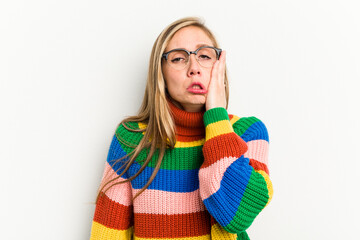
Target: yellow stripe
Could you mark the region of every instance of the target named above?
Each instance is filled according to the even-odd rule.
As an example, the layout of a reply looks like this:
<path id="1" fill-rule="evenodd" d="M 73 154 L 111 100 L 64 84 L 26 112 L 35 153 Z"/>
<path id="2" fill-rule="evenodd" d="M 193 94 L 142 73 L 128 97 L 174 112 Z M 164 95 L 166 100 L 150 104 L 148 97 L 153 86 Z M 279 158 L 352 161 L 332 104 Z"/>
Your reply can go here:
<path id="1" fill-rule="evenodd" d="M 174 147 L 177 148 L 182 148 L 195 147 L 204 145 L 205 139 L 203 139 L 199 140 L 190 142 L 186 142 L 176 141 L 176 143 Z"/>
<path id="2" fill-rule="evenodd" d="M 261 170 L 257 170 L 254 172 L 256 172 L 262 175 L 264 178 L 266 182 L 268 191 L 269 198 L 267 204 L 266 203 L 265 207 L 268 205 L 272 198 L 273 194 L 273 186 L 269 176 L 265 171 Z"/>
<path id="3" fill-rule="evenodd" d="M 105 226 L 97 222 L 93 221 L 93 223 L 91 231 L 91 235 L 90 240 L 110 240 L 121 239 L 128 240 L 132 239 L 133 231 L 133 227 L 128 228 L 130 229 L 124 230 L 119 230 L 108 228 Z"/>
<path id="4" fill-rule="evenodd" d="M 140 122 L 138 122 L 139 128 L 141 129 L 145 129 L 147 126 L 148 125 Z"/>
<path id="5" fill-rule="evenodd" d="M 204 235 L 202 236 L 191 237 L 175 238 L 143 238 L 137 237 L 135 236 L 134 240 L 151 240 L 149 239 L 154 240 L 189 240 L 187 239 L 194 240 L 206 240 L 213 239 L 209 236 L 211 235 Z M 223 239 L 225 239 L 224 237 Z"/>
<path id="6" fill-rule="evenodd" d="M 215 137 L 222 134 L 225 134 L 233 132 L 233 129 L 231 125 L 229 120 L 223 120 L 213 123 L 212 123 L 206 126 L 206 141 Z"/>
<path id="7" fill-rule="evenodd" d="M 240 117 L 233 115 L 233 117 L 230 121 L 231 125 L 232 125 L 240 119 Z"/>
<path id="8" fill-rule="evenodd" d="M 237 238 L 237 234 L 235 234 L 228 232 L 217 223 L 211 227 L 211 239 L 214 240 L 236 240 Z"/>

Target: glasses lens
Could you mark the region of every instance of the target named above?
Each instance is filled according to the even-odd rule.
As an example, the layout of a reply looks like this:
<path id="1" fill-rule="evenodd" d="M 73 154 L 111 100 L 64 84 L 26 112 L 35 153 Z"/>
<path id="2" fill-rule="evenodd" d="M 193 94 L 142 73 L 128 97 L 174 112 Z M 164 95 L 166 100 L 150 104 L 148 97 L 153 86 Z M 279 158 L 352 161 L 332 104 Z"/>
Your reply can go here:
<path id="1" fill-rule="evenodd" d="M 188 53 L 182 50 L 177 50 L 170 53 L 169 52 L 168 58 L 167 60 L 169 64 L 173 67 L 177 69 L 183 69 L 187 65 L 189 58 Z"/>
<path id="2" fill-rule="evenodd" d="M 211 48 L 209 48 L 205 47 L 205 48 L 200 49 L 197 54 L 197 59 L 201 66 L 208 68 L 213 66 L 217 59 L 217 53 L 215 49 Z"/>
<path id="3" fill-rule="evenodd" d="M 209 68 L 213 66 L 217 59 L 217 53 L 215 49 L 209 47 L 200 48 L 196 55 L 196 58 L 198 62 L 202 67 Z M 167 58 L 167 62 L 174 68 L 179 70 L 183 69 L 188 65 L 189 61 L 189 56 L 187 52 L 183 50 L 176 50 L 169 53 Z"/>

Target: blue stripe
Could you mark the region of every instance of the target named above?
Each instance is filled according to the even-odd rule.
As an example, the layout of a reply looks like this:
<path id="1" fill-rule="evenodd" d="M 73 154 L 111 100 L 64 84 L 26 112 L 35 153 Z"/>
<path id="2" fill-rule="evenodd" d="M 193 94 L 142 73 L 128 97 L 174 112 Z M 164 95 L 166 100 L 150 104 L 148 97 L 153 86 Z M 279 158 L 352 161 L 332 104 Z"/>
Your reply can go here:
<path id="1" fill-rule="evenodd" d="M 189 170 L 175 170 L 161 169 L 157 172 L 156 176 L 147 189 L 152 189 L 159 190 L 175 192 L 191 192 L 197 190 L 199 187 L 199 180 L 198 175 L 199 169 Z M 131 181 L 132 187 L 135 189 L 141 189 L 146 184 L 152 173 L 154 168 L 150 167 L 146 167 L 135 179 Z M 133 176 L 140 169 L 141 165 L 137 163 L 133 163 L 129 170 L 129 176 Z"/>
<path id="2" fill-rule="evenodd" d="M 253 170 L 253 169 L 249 164 L 249 159 L 241 156 L 227 168 L 221 181 L 220 189 L 209 197 L 203 201 L 206 208 L 212 216 L 216 219 L 218 223 L 224 227 L 228 225 L 232 220 L 235 216 L 248 183 Z"/>
<path id="3" fill-rule="evenodd" d="M 246 142 L 253 140 L 265 140 L 269 142 L 269 138 L 267 129 L 263 122 L 259 121 L 254 123 L 240 136 Z"/>
<path id="4" fill-rule="evenodd" d="M 127 154 L 123 149 L 120 144 L 115 134 L 111 143 L 107 158 L 107 161 L 109 164 L 118 175 L 122 172 L 125 167 L 125 163 L 129 160 L 129 157 L 127 157 L 121 160 L 122 161 L 117 161 L 117 159 L 118 159 L 125 156 Z M 126 179 L 128 178 L 127 174 L 124 174 L 122 177 Z"/>
<path id="5" fill-rule="evenodd" d="M 199 169 L 185 170 L 176 170 L 160 169 L 152 182 L 147 189 L 152 189 L 175 192 L 191 192 L 197 190 L 199 187 L 199 180 L 198 175 Z M 114 135 L 109 151 L 107 160 L 112 167 L 114 171 L 120 174 L 124 168 L 120 168 L 125 165 L 124 164 L 129 158 L 127 157 L 119 162 L 115 163 L 117 159 L 122 157 L 127 154 L 123 149 L 120 144 L 116 136 Z M 145 186 L 152 173 L 154 168 L 150 167 L 146 167 L 135 179 L 131 181 L 132 187 L 135 189 L 140 189 Z M 121 176 L 127 179 L 131 176 L 135 175 L 142 166 L 136 162 L 134 162 L 129 169 L 125 175 Z"/>

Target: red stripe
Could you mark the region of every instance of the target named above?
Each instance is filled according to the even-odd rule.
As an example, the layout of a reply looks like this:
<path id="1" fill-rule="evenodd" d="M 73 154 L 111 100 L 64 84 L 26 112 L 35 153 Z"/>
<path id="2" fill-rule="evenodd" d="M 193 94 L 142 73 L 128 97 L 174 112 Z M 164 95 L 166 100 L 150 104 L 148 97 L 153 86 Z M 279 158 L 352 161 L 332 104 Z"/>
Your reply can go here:
<path id="1" fill-rule="evenodd" d="M 269 171 L 267 165 L 254 159 L 250 159 L 250 160 L 249 164 L 256 170 L 261 170 L 265 171 L 269 176 Z"/>
<path id="2" fill-rule="evenodd" d="M 217 224 L 217 222 L 213 216 L 209 216 L 211 217 L 211 227 L 216 224 Z"/>
<path id="3" fill-rule="evenodd" d="M 211 225 L 210 214 L 206 211 L 192 213 L 168 215 L 164 214 L 139 214 L 135 213 L 135 225 L 134 230 L 135 236 L 145 238 L 170 238 L 193 237 L 200 236 L 210 234 L 211 230 Z"/>
<path id="4" fill-rule="evenodd" d="M 225 157 L 239 157 L 247 151 L 248 147 L 245 141 L 235 133 L 231 132 L 226 134 L 220 135 L 206 141 L 203 148 L 203 152 L 205 160 L 201 168 L 204 168 Z"/>
<path id="5" fill-rule="evenodd" d="M 189 128 L 190 127 L 185 127 L 177 125 L 176 128 L 176 134 L 182 136 L 205 136 L 205 126 Z"/>
<path id="6" fill-rule="evenodd" d="M 188 142 L 197 141 L 205 138 L 205 135 L 193 136 L 187 136 L 177 135 L 176 138 L 179 141 L 184 142 Z"/>
<path id="7" fill-rule="evenodd" d="M 106 227 L 115 229 L 120 230 L 125 230 L 132 226 L 133 226 L 133 206 L 125 206 L 114 201 L 110 199 L 104 194 L 100 197 L 96 206 L 94 217 L 94 221 L 106 226 Z"/>

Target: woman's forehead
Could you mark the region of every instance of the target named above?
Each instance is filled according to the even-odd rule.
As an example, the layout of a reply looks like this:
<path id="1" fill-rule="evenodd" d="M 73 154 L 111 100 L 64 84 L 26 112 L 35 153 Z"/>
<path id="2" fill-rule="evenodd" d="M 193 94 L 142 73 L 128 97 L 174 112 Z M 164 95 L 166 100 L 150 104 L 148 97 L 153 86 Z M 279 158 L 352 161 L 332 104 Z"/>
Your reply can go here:
<path id="1" fill-rule="evenodd" d="M 186 49 L 190 51 L 193 51 L 202 46 L 208 45 L 212 46 L 213 44 L 211 40 L 208 36 L 201 28 L 193 26 L 189 26 L 181 29 L 174 34 L 174 35 L 167 46 L 165 51 L 168 51 L 172 49 L 178 48 L 182 48 Z"/>

